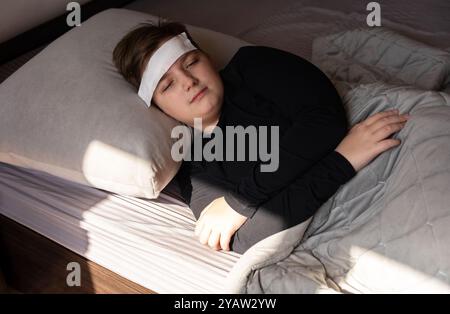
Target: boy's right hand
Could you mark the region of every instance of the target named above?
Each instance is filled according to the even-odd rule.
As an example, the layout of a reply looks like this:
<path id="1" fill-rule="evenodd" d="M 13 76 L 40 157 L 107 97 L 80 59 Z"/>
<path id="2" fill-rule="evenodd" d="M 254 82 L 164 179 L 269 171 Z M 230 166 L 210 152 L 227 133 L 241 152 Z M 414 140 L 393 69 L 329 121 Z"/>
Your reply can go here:
<path id="1" fill-rule="evenodd" d="M 410 115 L 406 114 L 399 115 L 398 110 L 380 112 L 369 117 L 365 120 L 354 125 L 346 136 L 337 147 L 335 150 L 344 156 L 352 165 L 357 172 L 364 167 L 377 156 L 381 153 L 400 144 L 400 140 L 396 139 L 386 139 L 392 134 L 402 129 L 406 123 Z"/>

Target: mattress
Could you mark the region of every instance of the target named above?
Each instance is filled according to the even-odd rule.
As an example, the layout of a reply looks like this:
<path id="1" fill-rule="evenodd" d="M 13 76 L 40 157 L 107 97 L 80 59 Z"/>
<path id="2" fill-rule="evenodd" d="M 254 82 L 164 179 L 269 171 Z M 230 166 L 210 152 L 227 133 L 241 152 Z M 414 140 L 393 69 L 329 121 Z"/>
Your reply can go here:
<path id="1" fill-rule="evenodd" d="M 156 199 L 151 200 L 118 195 L 72 182 L 41 172 L 0 163 L 0 213 L 18 222 L 86 258 L 134 282 L 159 293 L 220 293 L 225 277 L 241 255 L 235 252 L 215 251 L 201 244 L 194 235 L 195 219 L 191 211 L 176 195 L 176 190 L 170 187 Z"/>

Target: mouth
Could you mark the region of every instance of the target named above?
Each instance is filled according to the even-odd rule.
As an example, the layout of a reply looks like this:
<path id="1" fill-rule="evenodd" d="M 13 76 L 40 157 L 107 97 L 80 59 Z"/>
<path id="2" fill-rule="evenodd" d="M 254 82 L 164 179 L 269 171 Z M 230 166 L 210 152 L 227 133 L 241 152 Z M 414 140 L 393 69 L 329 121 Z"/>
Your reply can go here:
<path id="1" fill-rule="evenodd" d="M 207 89 L 207 87 L 206 87 L 204 88 L 203 88 L 200 92 L 195 95 L 191 101 L 192 104 L 193 102 L 198 100 L 202 98 L 205 93 Z"/>

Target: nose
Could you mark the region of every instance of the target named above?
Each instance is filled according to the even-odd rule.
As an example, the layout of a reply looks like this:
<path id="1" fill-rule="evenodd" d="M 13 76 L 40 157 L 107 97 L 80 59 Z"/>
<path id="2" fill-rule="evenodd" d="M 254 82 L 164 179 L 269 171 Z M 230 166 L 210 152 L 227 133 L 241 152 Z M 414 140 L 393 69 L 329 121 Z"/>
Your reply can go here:
<path id="1" fill-rule="evenodd" d="M 198 83 L 198 79 L 194 77 L 191 73 L 187 72 L 185 72 L 185 74 L 183 76 L 183 84 L 184 90 L 188 91 L 191 87 L 197 85 Z"/>

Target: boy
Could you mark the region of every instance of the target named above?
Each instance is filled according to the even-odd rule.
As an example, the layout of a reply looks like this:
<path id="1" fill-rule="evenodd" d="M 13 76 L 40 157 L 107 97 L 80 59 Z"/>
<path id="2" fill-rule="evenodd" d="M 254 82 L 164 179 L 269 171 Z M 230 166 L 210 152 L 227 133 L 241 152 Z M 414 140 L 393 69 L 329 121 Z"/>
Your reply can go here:
<path id="1" fill-rule="evenodd" d="M 225 126 L 277 126 L 279 130 L 279 143 L 276 148 L 279 158 L 279 168 L 273 172 L 260 172 L 261 160 L 244 160 L 184 161 L 177 176 L 183 196 L 197 219 L 195 233 L 201 242 L 216 250 L 223 249 L 243 253 L 255 243 L 273 234 L 306 221 L 314 215 L 315 211 L 360 170 L 379 154 L 399 144 L 399 140 L 387 138 L 403 128 L 408 117 L 392 111 L 378 113 L 355 125 L 349 132 L 345 112 L 338 94 L 330 81 L 318 68 L 300 57 L 275 48 L 260 46 L 241 47 L 226 67 L 219 72 L 215 70 L 209 55 L 200 49 L 182 24 L 170 22 L 157 25 L 145 24 L 128 33 L 115 48 L 113 58 L 117 67 L 127 81 L 134 85 L 147 106 L 155 106 L 170 116 L 194 128 L 194 118 L 202 118 L 202 132 L 207 133 L 216 126 L 225 130 Z M 226 148 L 236 151 L 236 146 Z M 222 143 L 227 143 L 225 136 Z"/>

